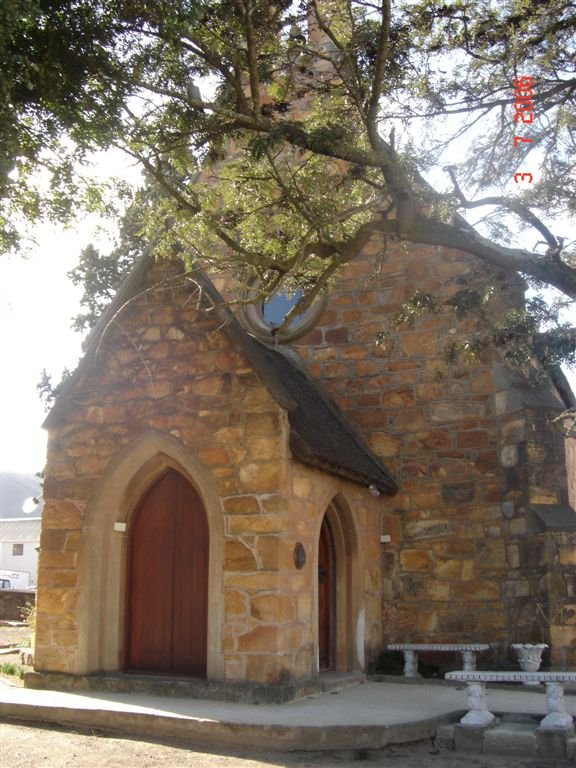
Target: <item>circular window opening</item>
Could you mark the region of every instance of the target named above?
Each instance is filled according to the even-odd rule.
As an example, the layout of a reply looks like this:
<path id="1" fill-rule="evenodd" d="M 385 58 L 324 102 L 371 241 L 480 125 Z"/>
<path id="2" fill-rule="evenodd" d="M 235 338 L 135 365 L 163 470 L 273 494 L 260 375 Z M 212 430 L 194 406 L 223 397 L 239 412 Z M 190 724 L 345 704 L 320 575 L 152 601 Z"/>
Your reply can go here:
<path id="1" fill-rule="evenodd" d="M 288 314 L 297 304 L 303 295 L 303 291 L 298 290 L 292 293 L 274 293 L 268 298 L 262 301 L 261 311 L 264 322 L 270 329 L 281 328 L 285 321 Z M 290 321 L 290 325 L 295 325 L 302 321 L 305 313 L 293 316 Z"/>
<path id="2" fill-rule="evenodd" d="M 245 326 L 249 331 L 262 340 L 288 342 L 308 332 L 316 323 L 325 306 L 326 296 L 317 297 L 311 305 L 303 311 L 293 316 L 286 323 L 286 318 L 305 293 L 300 289 L 293 291 L 279 290 L 264 298 L 258 295 L 258 286 L 254 285 L 247 293 L 245 297 L 246 302 L 241 309 L 241 316 Z"/>

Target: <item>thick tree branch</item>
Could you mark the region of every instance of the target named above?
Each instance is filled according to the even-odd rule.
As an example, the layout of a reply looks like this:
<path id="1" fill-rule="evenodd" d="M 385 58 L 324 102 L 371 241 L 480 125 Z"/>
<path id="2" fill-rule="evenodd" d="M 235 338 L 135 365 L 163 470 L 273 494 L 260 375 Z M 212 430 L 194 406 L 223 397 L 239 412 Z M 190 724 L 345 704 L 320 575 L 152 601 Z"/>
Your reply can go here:
<path id="1" fill-rule="evenodd" d="M 486 206 L 497 206 L 514 214 L 524 221 L 539 231 L 544 238 L 549 247 L 548 256 L 558 256 L 561 249 L 561 244 L 548 228 L 525 204 L 518 200 L 512 199 L 502 196 L 490 196 L 474 201 L 467 200 L 458 183 L 453 166 L 446 166 L 444 170 L 448 173 L 454 187 L 454 191 L 464 208 L 469 209 Z"/>
<path id="2" fill-rule="evenodd" d="M 367 122 L 370 130 L 376 130 L 376 121 L 379 109 L 385 71 L 389 56 L 389 43 L 391 19 L 391 13 L 390 0 L 382 0 L 381 21 L 380 32 L 378 42 L 378 48 L 372 83 L 372 88 L 367 113 Z"/>
<path id="3" fill-rule="evenodd" d="M 247 50 L 248 72 L 253 109 L 253 113 L 257 114 L 260 108 L 260 85 L 258 69 L 258 53 L 254 29 L 252 20 L 253 6 L 251 0 L 243 0 L 239 3 L 245 26 Z"/>
<path id="4" fill-rule="evenodd" d="M 441 246 L 457 249 L 473 254 L 490 264 L 506 271 L 519 272 L 557 288 L 576 301 L 576 270 L 559 260 L 521 249 L 512 248 L 500 245 L 482 236 L 462 219 L 454 224 L 448 224 L 418 216 L 411 225 L 403 230 L 401 239 L 421 244 Z M 397 229 L 393 220 L 378 223 L 379 231 L 391 235 L 397 235 Z"/>

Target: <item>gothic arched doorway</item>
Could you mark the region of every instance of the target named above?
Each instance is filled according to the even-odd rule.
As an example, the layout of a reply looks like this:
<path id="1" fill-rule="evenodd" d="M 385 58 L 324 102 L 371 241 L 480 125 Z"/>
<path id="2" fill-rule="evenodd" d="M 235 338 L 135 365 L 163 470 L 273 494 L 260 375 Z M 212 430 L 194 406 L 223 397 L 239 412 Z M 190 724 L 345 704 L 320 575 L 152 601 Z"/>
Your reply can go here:
<path id="1" fill-rule="evenodd" d="M 346 500 L 339 495 L 329 504 L 323 517 L 318 536 L 317 633 L 317 659 L 319 672 L 340 672 L 355 671 L 364 668 L 364 638 L 362 598 L 362 580 L 360 576 L 357 534 L 352 514 Z"/>
<path id="2" fill-rule="evenodd" d="M 209 541 L 207 520 L 202 501 L 193 486 L 177 471 L 170 469 L 149 488 L 135 509 L 129 528 L 126 615 L 125 667 L 128 671 L 205 676 L 207 653 L 208 566 Z"/>
<path id="3" fill-rule="evenodd" d="M 329 671 L 334 668 L 335 656 L 336 599 L 336 556 L 332 531 L 328 518 L 325 516 L 322 522 L 320 533 L 318 555 L 318 632 L 319 672 Z"/>

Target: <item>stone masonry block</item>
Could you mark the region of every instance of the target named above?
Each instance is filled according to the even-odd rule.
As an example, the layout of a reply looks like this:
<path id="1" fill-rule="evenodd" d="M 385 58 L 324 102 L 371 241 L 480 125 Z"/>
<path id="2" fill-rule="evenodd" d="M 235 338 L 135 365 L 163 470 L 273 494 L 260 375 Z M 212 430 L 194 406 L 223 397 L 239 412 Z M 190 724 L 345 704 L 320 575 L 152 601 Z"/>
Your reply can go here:
<path id="1" fill-rule="evenodd" d="M 468 601 L 498 600 L 500 596 L 500 583 L 483 581 L 475 581 L 473 582 L 467 582 L 452 585 L 452 595 L 454 599 Z"/>
<path id="2" fill-rule="evenodd" d="M 400 553 L 400 561 L 402 569 L 406 571 L 429 571 L 432 566 L 432 553 L 427 550 L 409 549 L 411 550 L 405 550 Z"/>
<path id="3" fill-rule="evenodd" d="M 254 554 L 250 548 L 240 541 L 232 540 L 228 540 L 225 544 L 225 553 L 224 570 L 233 572 L 238 571 L 256 571 L 256 564 Z"/>
<path id="4" fill-rule="evenodd" d="M 260 626 L 238 637 L 238 650 L 241 652 L 273 652 L 278 648 L 279 628 L 275 626 Z"/>
<path id="5" fill-rule="evenodd" d="M 573 736 L 575 732 L 568 732 L 560 730 L 556 731 L 545 730 L 538 728 L 536 732 L 538 756 L 542 758 L 552 758 L 565 759 L 567 755 L 567 738 Z"/>
<path id="6" fill-rule="evenodd" d="M 223 505 L 225 513 L 231 515 L 254 515 L 260 513 L 260 505 L 257 497 L 253 495 L 242 495 L 223 499 Z"/>
<path id="7" fill-rule="evenodd" d="M 246 416 L 246 433 L 249 437 L 253 435 L 260 436 L 271 436 L 277 434 L 279 430 L 279 421 L 277 413 L 267 412 L 261 413 L 248 413 Z"/>
<path id="8" fill-rule="evenodd" d="M 446 505 L 467 503 L 473 501 L 476 493 L 475 486 L 472 481 L 461 481 L 463 482 L 442 483 L 442 501 Z"/>
<path id="9" fill-rule="evenodd" d="M 254 462 L 241 466 L 239 472 L 239 479 L 244 489 L 249 492 L 271 492 L 278 489 L 281 484 L 282 469 L 279 464 L 272 462 L 264 462 L 258 463 Z"/>
<path id="10" fill-rule="evenodd" d="M 470 728 L 457 724 L 454 728 L 454 746 L 456 751 L 470 752 L 478 754 L 482 752 L 483 743 L 485 730 L 481 728 L 476 729 Z"/>
<path id="11" fill-rule="evenodd" d="M 495 727 L 487 730 L 484 735 L 483 752 L 489 754 L 495 754 L 515 756 L 516 755 L 537 756 L 537 743 L 536 739 L 535 726 L 525 723 L 501 723 Z"/>
<path id="12" fill-rule="evenodd" d="M 225 611 L 227 616 L 232 615 L 246 615 L 248 607 L 248 599 L 246 594 L 237 590 L 224 590 L 225 606 Z"/>
<path id="13" fill-rule="evenodd" d="M 261 572 L 247 573 L 238 572 L 224 574 L 224 585 L 228 587 L 241 589 L 253 594 L 260 592 L 273 590 L 278 588 L 279 580 L 277 572 L 271 571 L 259 571 Z"/>
<path id="14" fill-rule="evenodd" d="M 408 333 L 403 336 L 402 341 L 402 345 L 403 351 L 406 356 L 423 355 L 428 356 L 436 352 L 437 336 L 435 333 L 423 332 L 421 333 Z"/>
<path id="15" fill-rule="evenodd" d="M 289 596 L 281 594 L 270 594 L 266 595 L 257 595 L 252 598 L 251 602 L 250 611 L 252 618 L 267 623 L 273 623 L 286 624 L 294 620 L 296 611 L 294 602 Z"/>
<path id="16" fill-rule="evenodd" d="M 442 725 L 437 728 L 435 740 L 436 745 L 439 749 L 450 750 L 454 750 L 454 739 L 455 725 L 451 724 Z"/>
<path id="17" fill-rule="evenodd" d="M 281 533 L 283 529 L 283 517 L 279 515 L 234 515 L 227 518 L 227 532 L 231 535 L 251 534 L 249 535 L 262 534 Z"/>

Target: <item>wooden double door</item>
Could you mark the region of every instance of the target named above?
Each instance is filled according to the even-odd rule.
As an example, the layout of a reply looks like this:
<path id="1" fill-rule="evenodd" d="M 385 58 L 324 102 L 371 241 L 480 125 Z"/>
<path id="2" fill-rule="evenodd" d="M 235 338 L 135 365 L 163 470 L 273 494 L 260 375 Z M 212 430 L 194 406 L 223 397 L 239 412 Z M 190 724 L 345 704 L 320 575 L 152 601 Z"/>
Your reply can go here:
<path id="1" fill-rule="evenodd" d="M 130 527 L 128 556 L 125 668 L 129 671 L 162 674 L 178 674 L 205 676 L 207 651 L 208 575 L 209 540 L 206 516 L 202 501 L 193 486 L 177 471 L 169 470 L 149 489 L 136 508 Z"/>

